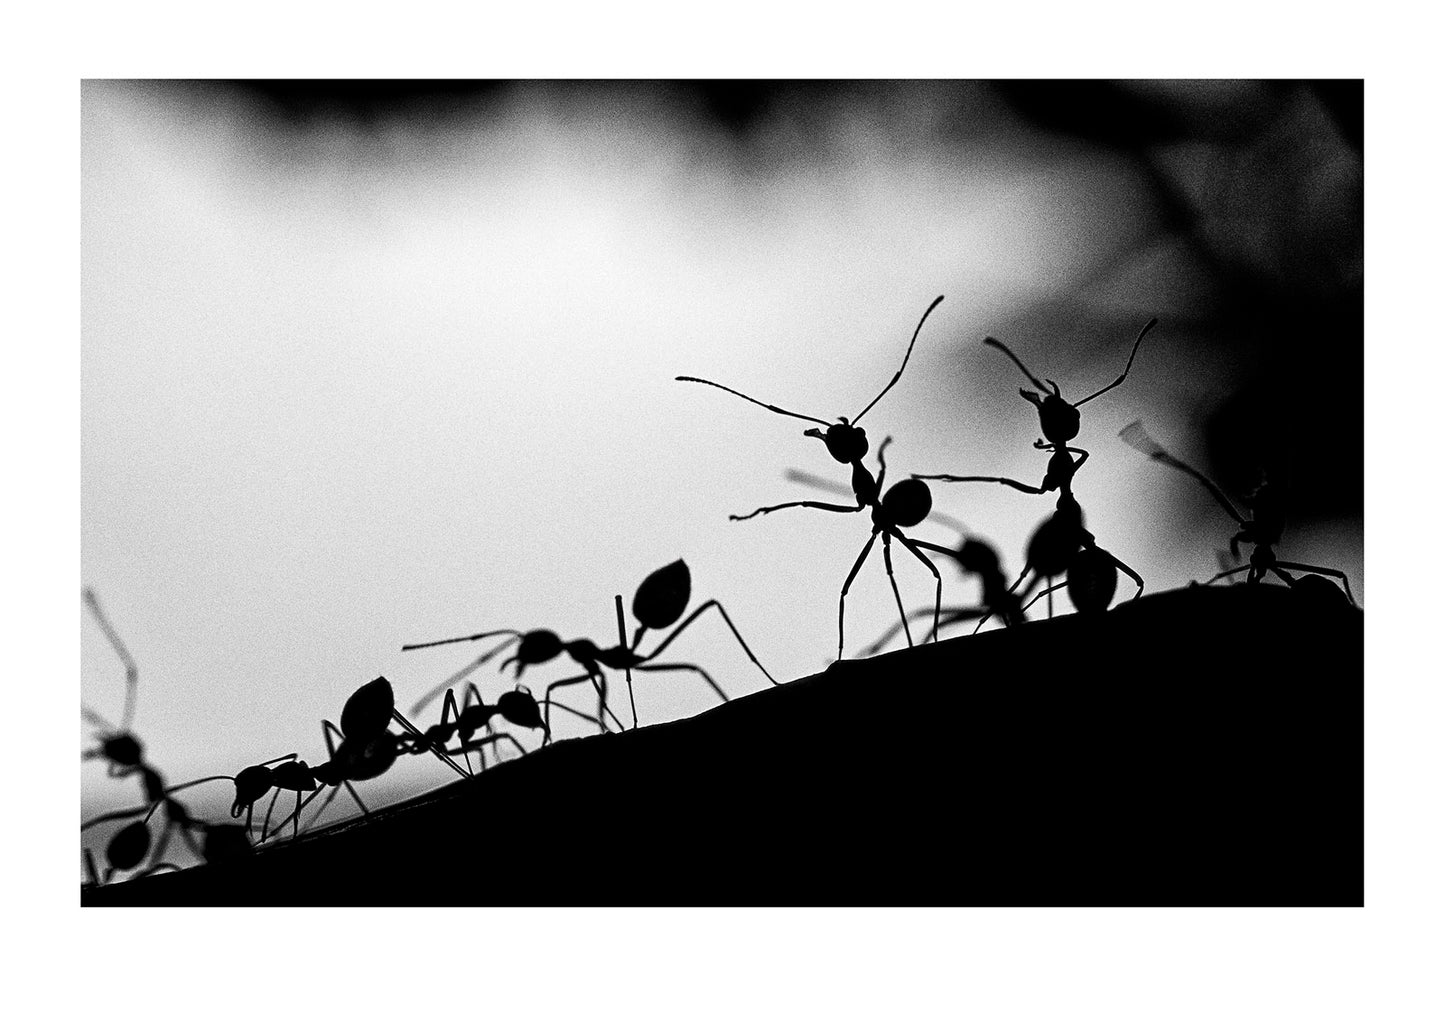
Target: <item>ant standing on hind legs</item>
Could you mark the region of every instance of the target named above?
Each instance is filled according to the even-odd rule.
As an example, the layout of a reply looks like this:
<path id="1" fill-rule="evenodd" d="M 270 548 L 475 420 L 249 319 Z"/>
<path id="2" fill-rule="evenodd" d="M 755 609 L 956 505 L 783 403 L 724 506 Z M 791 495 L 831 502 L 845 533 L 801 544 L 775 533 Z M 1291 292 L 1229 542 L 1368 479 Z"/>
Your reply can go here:
<path id="1" fill-rule="evenodd" d="M 1321 592 L 1327 586 L 1336 601 L 1340 591 L 1327 582 L 1315 581 L 1311 576 L 1337 577 L 1343 586 L 1343 593 L 1350 605 L 1357 606 L 1345 573 L 1337 569 L 1279 560 L 1272 548 L 1281 541 L 1285 525 L 1284 511 L 1278 490 L 1267 483 L 1260 486 L 1244 503 L 1252 514 L 1248 520 L 1237 510 L 1219 486 L 1202 473 L 1174 457 L 1147 433 L 1141 421 L 1136 420 L 1120 431 L 1119 436 L 1128 444 L 1151 458 L 1186 474 L 1200 482 L 1240 527 L 1230 541 L 1231 554 L 1238 560 L 1240 542 L 1255 545 L 1248 564 L 1223 570 L 1206 581 L 1205 585 L 1247 571 L 1246 584 L 1258 584 L 1268 572 L 1278 576 L 1288 587 Z M 1306 572 L 1307 578 L 1294 578 L 1288 571 Z"/>
<path id="2" fill-rule="evenodd" d="M 516 664 L 515 676 L 519 680 L 526 667 L 546 663 L 564 653 L 584 669 L 585 673 L 548 684 L 543 701 L 545 733 L 550 740 L 550 712 L 553 705 L 586 719 L 592 719 L 552 699 L 555 689 L 590 682 L 603 700 L 596 721 L 605 732 L 602 716 L 610 717 L 619 730 L 627 729 L 605 703 L 607 686 L 604 668 L 627 671 L 630 694 L 631 671 L 646 672 L 688 671 L 698 674 L 724 702 L 729 698 L 718 683 L 698 665 L 689 663 L 659 663 L 654 660 L 691 624 L 708 609 L 715 607 L 748 657 L 774 686 L 778 683 L 754 655 L 719 600 L 709 600 L 697 608 L 651 651 L 642 655 L 638 649 L 647 631 L 669 628 L 684 614 L 691 594 L 690 570 L 681 558 L 649 575 L 637 588 L 631 609 L 639 625 L 630 642 L 626 638 L 621 610 L 621 598 L 617 596 L 619 644 L 604 649 L 587 639 L 564 641 L 551 630 L 499 630 L 437 641 L 403 646 L 404 651 L 479 640 L 504 634 L 510 637 L 421 698 L 413 708 L 414 714 L 463 676 L 514 643 L 517 651 L 500 665 Z M 636 706 L 633 701 L 633 729 L 637 726 Z"/>

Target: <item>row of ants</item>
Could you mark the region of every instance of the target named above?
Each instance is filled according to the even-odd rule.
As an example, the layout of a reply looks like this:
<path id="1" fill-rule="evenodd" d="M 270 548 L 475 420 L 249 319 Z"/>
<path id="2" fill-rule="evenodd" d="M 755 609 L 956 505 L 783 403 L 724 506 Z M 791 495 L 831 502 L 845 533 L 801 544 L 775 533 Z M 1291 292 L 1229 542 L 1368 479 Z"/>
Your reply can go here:
<path id="1" fill-rule="evenodd" d="M 364 817 L 370 813 L 352 784 L 382 775 L 403 755 L 432 754 L 463 778 L 472 775 L 472 752 L 486 769 L 486 751 L 506 742 L 526 754 L 514 735 L 493 729 L 495 719 L 542 732 L 544 745 L 550 741 L 554 707 L 607 731 L 627 729 L 608 704 L 608 670 L 624 672 L 634 728 L 638 725 L 632 672 L 694 672 L 725 702 L 725 690 L 698 664 L 657 660 L 679 635 L 709 609 L 716 609 L 743 650 L 771 684 L 778 684 L 754 654 L 720 602 L 710 599 L 681 621 L 691 596 L 691 575 L 680 559 L 650 574 L 637 589 L 631 608 L 638 627 L 628 639 L 620 594 L 615 600 L 619 642 L 606 648 L 586 638 L 565 641 L 552 630 L 499 629 L 403 646 L 403 652 L 496 639 L 500 640 L 416 701 L 413 716 L 445 692 L 440 721 L 422 731 L 396 709 L 391 683 L 380 677 L 355 691 L 342 710 L 340 727 L 323 720 L 328 759 L 315 767 L 291 753 L 241 770 L 167 787 L 130 728 L 137 681 L 136 664 L 88 589 L 86 603 L 126 668 L 126 704 L 120 728 L 85 707 L 81 711 L 102 733 L 83 757 L 104 759 L 110 777 L 140 776 L 147 803 L 140 807 L 102 814 L 83 823 L 82 830 L 105 822 L 132 819 L 107 845 L 104 877 L 86 851 L 87 881 L 98 884 L 145 865 L 139 876 L 178 866 L 162 860 L 172 833 L 178 833 L 195 856 L 207 862 L 250 852 L 254 805 L 270 792 L 260 843 L 289 826 L 298 838 L 302 813 L 324 789 L 331 789 L 310 822 L 313 826 L 344 786 Z M 946 627 L 977 620 L 975 631 L 996 615 L 1005 627 L 1022 623 L 1033 604 L 1044 597 L 1053 616 L 1053 592 L 1064 587 L 1078 612 L 1097 615 L 1112 604 L 1121 570 L 1135 583 L 1134 599 L 1145 589 L 1142 577 L 1095 541 L 1074 492 L 1073 479 L 1090 454 L 1070 443 L 1080 434 L 1081 407 L 1124 383 L 1145 336 L 1158 324 L 1153 318 L 1138 333 L 1123 371 L 1114 381 L 1074 403 L 1064 398 L 1057 382 L 1037 377 L 1009 347 L 990 336 L 983 343 L 1004 353 L 1035 387 L 1018 391 L 1037 411 L 1042 436 L 1033 447 L 1050 455 L 1038 486 L 996 475 L 915 474 L 885 489 L 887 437 L 877 446 L 877 476 L 863 462 L 871 447 L 861 421 L 901 378 L 924 325 L 943 296 L 930 303 L 912 334 L 900 369 L 857 416 L 831 422 L 768 404 L 716 382 L 691 375 L 676 378 L 720 389 L 780 415 L 816 423 L 802 435 L 822 441 L 833 460 L 851 469 L 848 486 L 800 470 L 787 473 L 791 480 L 853 499 L 849 504 L 800 499 L 729 516 L 738 522 L 796 506 L 842 514 L 870 511 L 871 533 L 842 584 L 838 609 L 838 658 L 843 658 L 845 602 L 849 589 L 880 537 L 884 564 L 901 619 L 861 653 L 873 656 L 902 631 L 909 646 L 914 644 L 910 621 L 933 618 L 925 642 Z M 1336 569 L 1280 560 L 1273 551 L 1283 536 L 1284 518 L 1278 492 L 1265 485 L 1246 501 L 1247 519 L 1211 479 L 1164 450 L 1136 420 L 1119 434 L 1130 446 L 1200 482 L 1239 526 L 1229 545 L 1237 562 L 1240 542 L 1255 546 L 1246 565 L 1224 568 L 1205 585 L 1245 572 L 1247 584 L 1259 584 L 1268 574 L 1316 598 L 1355 602 L 1347 577 Z M 1057 494 L 1055 508 L 1028 540 L 1023 572 L 1009 585 L 995 548 L 934 508 L 928 482 L 999 484 L 1031 495 Z M 933 606 L 906 612 L 892 568 L 893 541 L 925 565 L 936 581 Z M 212 824 L 195 819 L 174 794 L 216 780 L 234 784 L 231 818 L 246 823 Z M 514 651 L 499 667 L 514 666 L 517 686 L 489 705 L 470 681 L 459 705 L 454 688 L 507 649 Z M 943 607 L 941 574 L 927 554 L 944 556 L 981 582 L 978 605 Z M 540 704 L 520 682 L 524 670 L 566 655 L 583 671 L 548 685 Z M 904 534 L 927 518 L 954 527 L 962 539 L 955 549 Z M 557 689 L 590 683 L 598 699 L 595 717 L 556 701 Z M 272 829 L 271 813 L 282 791 L 295 793 L 295 809 Z M 163 835 L 152 851 L 148 821 L 162 808 Z M 674 629 L 646 653 L 640 649 L 647 632 Z M 1339 578 L 1344 592 L 1329 583 L 1325 577 Z"/>

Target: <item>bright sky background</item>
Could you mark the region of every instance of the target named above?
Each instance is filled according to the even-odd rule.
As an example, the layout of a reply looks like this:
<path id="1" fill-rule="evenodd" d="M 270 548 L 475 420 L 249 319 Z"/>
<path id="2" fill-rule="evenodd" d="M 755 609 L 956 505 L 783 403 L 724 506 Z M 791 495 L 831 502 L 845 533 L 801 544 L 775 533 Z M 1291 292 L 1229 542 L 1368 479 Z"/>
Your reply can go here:
<path id="1" fill-rule="evenodd" d="M 336 718 L 348 693 L 379 674 L 392 679 L 402 706 L 467 661 L 471 646 L 403 654 L 400 645 L 497 627 L 538 628 L 615 643 L 612 597 L 678 556 L 692 567 L 693 605 L 717 597 L 774 676 L 793 679 L 822 669 L 835 650 L 837 591 L 868 535 L 867 519 L 796 510 L 735 524 L 726 515 L 814 494 L 783 479 L 790 466 L 848 480 L 801 424 L 673 376 L 704 375 L 774 404 L 823 418 L 858 414 L 896 370 L 916 321 L 936 294 L 947 295 L 924 328 L 905 377 L 864 421 L 874 445 L 891 433 L 890 478 L 917 471 L 1042 477 L 1036 413 L 1016 395 L 1023 377 L 981 338 L 994 333 L 1075 400 L 1115 377 L 1141 324 L 1158 315 L 1126 385 L 1087 407 L 1079 442 L 1094 454 L 1075 485 L 1096 537 L 1160 591 L 1212 573 L 1231 524 L 1184 479 L 1146 461 L 1114 435 L 1137 416 L 1177 455 L 1202 464 L 1201 414 L 1228 389 L 1232 373 L 1170 324 L 1203 300 L 1167 251 L 1093 299 L 1091 319 L 1046 337 L 1009 334 L 1020 308 L 1068 296 L 1091 268 L 1142 233 L 1130 170 L 1031 132 L 981 96 L 950 127 L 964 142 L 937 142 L 942 111 L 926 90 L 775 120 L 742 151 L 654 97 L 582 109 L 538 91 L 467 123 L 277 126 L 237 100 L 94 82 L 83 89 L 82 569 L 141 666 L 137 732 L 172 783 L 294 752 L 314 763 L 326 757 L 319 721 Z M 935 505 L 997 543 L 1010 575 L 1021 569 L 1023 543 L 1053 503 L 993 486 L 936 486 Z M 705 667 L 735 696 L 766 684 L 711 613 L 667 651 Z M 848 649 L 858 650 L 897 618 L 877 550 L 848 596 Z M 82 616 L 82 699 L 115 720 L 122 704 L 121 669 L 97 628 Z M 638 678 L 637 701 L 644 723 L 689 716 L 715 703 L 701 681 L 679 674 Z M 1358 532 L 1342 528 L 1288 533 L 1289 558 L 1344 568 L 1363 599 Z M 434 760 L 416 759 L 364 787 L 379 803 L 451 778 Z M 138 785 L 107 780 L 94 763 L 84 768 L 82 811 L 136 802 Z M 896 571 L 909 607 L 932 602 L 932 577 L 901 550 Z M 973 603 L 977 589 L 942 562 L 945 605 Z M 527 675 L 534 690 L 577 671 L 561 660 Z M 195 804 L 222 813 L 230 790 L 219 784 Z M 478 678 L 489 699 L 511 684 L 490 670 Z M 947 529 L 925 524 L 918 536 L 953 543 Z"/>

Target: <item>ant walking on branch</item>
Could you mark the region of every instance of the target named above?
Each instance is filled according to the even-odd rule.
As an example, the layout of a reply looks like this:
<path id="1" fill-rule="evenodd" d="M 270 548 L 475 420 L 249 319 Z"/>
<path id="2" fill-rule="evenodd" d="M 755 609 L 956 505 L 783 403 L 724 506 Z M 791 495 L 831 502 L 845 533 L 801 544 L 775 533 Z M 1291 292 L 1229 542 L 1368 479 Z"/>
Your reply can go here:
<path id="1" fill-rule="evenodd" d="M 1242 501 L 1252 514 L 1248 520 L 1237 510 L 1219 486 L 1202 473 L 1174 457 L 1147 433 L 1141 421 L 1135 420 L 1118 433 L 1128 444 L 1151 458 L 1190 476 L 1203 485 L 1240 527 L 1230 540 L 1230 550 L 1237 561 L 1241 542 L 1255 545 L 1246 565 L 1222 570 L 1204 583 L 1208 584 L 1246 571 L 1246 584 L 1257 584 L 1270 572 L 1292 588 L 1303 585 L 1308 590 L 1328 586 L 1337 600 L 1339 590 L 1323 580 L 1316 581 L 1309 577 L 1296 579 L 1288 571 L 1304 572 L 1309 576 L 1327 576 L 1339 579 L 1350 605 L 1357 606 L 1345 573 L 1337 569 L 1279 560 L 1272 548 L 1281 541 L 1285 525 L 1285 516 L 1279 491 L 1268 483 L 1263 484 L 1248 498 Z"/>
<path id="2" fill-rule="evenodd" d="M 639 625 L 630 642 L 625 638 L 620 595 L 617 599 L 619 632 L 619 644 L 604 649 L 587 639 L 564 641 L 552 630 L 517 631 L 513 630 L 488 631 L 474 635 L 403 646 L 405 651 L 507 635 L 505 640 L 467 668 L 471 670 L 515 642 L 516 652 L 501 664 L 502 669 L 515 662 L 517 680 L 528 666 L 541 665 L 565 653 L 586 672 L 548 684 L 544 699 L 544 725 L 550 737 L 550 712 L 553 704 L 568 709 L 551 697 L 557 688 L 591 682 L 602 700 L 598 723 L 605 732 L 602 716 L 610 717 L 619 730 L 626 729 L 606 704 L 606 675 L 603 668 L 626 671 L 631 696 L 631 671 L 658 672 L 686 671 L 698 674 L 724 702 L 729 698 L 720 685 L 700 666 L 690 663 L 659 663 L 654 660 L 691 624 L 708 609 L 716 608 L 744 651 L 772 685 L 778 684 L 750 649 L 719 600 L 709 600 L 697 608 L 646 655 L 638 650 L 647 631 L 665 629 L 677 622 L 686 609 L 691 593 L 690 570 L 681 558 L 649 575 L 637 588 L 631 610 Z M 456 680 L 457 674 L 418 700 L 413 710 L 417 712 Z M 637 727 L 636 705 L 633 699 L 633 728 Z"/>
<path id="3" fill-rule="evenodd" d="M 1019 601 L 1002 572 L 998 553 L 988 542 L 969 534 L 962 522 L 934 509 L 926 518 L 953 529 L 960 537 L 959 547 L 951 548 L 915 538 L 910 540 L 920 548 L 946 556 L 955 563 L 964 575 L 978 575 L 982 589 L 979 606 L 941 606 L 938 629 L 995 614 L 1002 616 L 1006 627 L 1023 621 Z M 910 621 L 933 615 L 935 608 L 923 607 L 907 613 L 904 620 L 892 625 L 874 642 L 858 654 L 862 657 L 876 655 Z M 848 489 L 807 472 L 791 469 L 785 474 L 789 480 L 840 495 L 847 495 Z"/>
<path id="4" fill-rule="evenodd" d="M 515 725 L 544 731 L 544 742 L 550 735 L 537 703 L 529 690 L 522 686 L 501 695 L 495 705 L 486 704 L 474 684 L 469 684 L 460 710 L 453 691 L 449 688 L 446 692 L 440 722 L 427 728 L 420 737 L 412 738 L 408 749 L 415 755 L 427 750 L 438 750 L 449 756 L 462 755 L 470 773 L 470 753 L 477 750 L 481 756 L 482 768 L 486 769 L 485 746 L 507 740 L 524 756 L 527 751 L 511 733 L 493 733 L 492 719 L 498 716 Z M 566 707 L 561 707 L 595 724 L 595 718 Z M 445 744 L 455 736 L 461 742 L 457 748 L 447 748 Z M 485 726 L 488 735 L 477 739 L 475 733 Z"/>

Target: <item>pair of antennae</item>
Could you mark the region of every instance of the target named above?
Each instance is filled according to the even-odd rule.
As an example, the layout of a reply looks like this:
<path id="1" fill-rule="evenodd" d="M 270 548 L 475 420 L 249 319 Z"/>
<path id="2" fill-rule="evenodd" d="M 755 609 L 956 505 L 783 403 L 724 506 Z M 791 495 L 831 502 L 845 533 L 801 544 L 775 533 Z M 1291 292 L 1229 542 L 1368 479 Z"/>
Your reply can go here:
<path id="1" fill-rule="evenodd" d="M 841 420 L 845 425 L 856 425 L 867 412 L 899 381 L 907 364 L 915 343 L 924 323 L 933 310 L 945 298 L 941 294 L 930 304 L 920 320 L 911 339 L 902 364 L 891 380 L 883 389 L 851 422 L 845 418 Z M 697 377 L 679 376 L 675 380 L 700 383 L 718 388 L 723 390 L 775 413 L 817 423 L 827 428 L 835 424 L 815 417 L 789 411 L 750 397 L 736 390 L 715 382 Z"/>
<path id="2" fill-rule="evenodd" d="M 1118 378 L 1103 388 L 1071 405 L 1077 408 L 1123 383 L 1125 379 L 1144 336 L 1158 323 L 1158 318 L 1151 318 L 1138 335 L 1124 370 Z M 996 338 L 988 337 L 983 341 L 985 345 L 997 348 L 1002 351 L 1018 366 L 1033 385 L 1040 391 L 1051 389 L 1055 395 L 1059 395 L 1059 386 L 1050 380 L 1041 381 L 1026 367 L 1014 352 Z"/>

